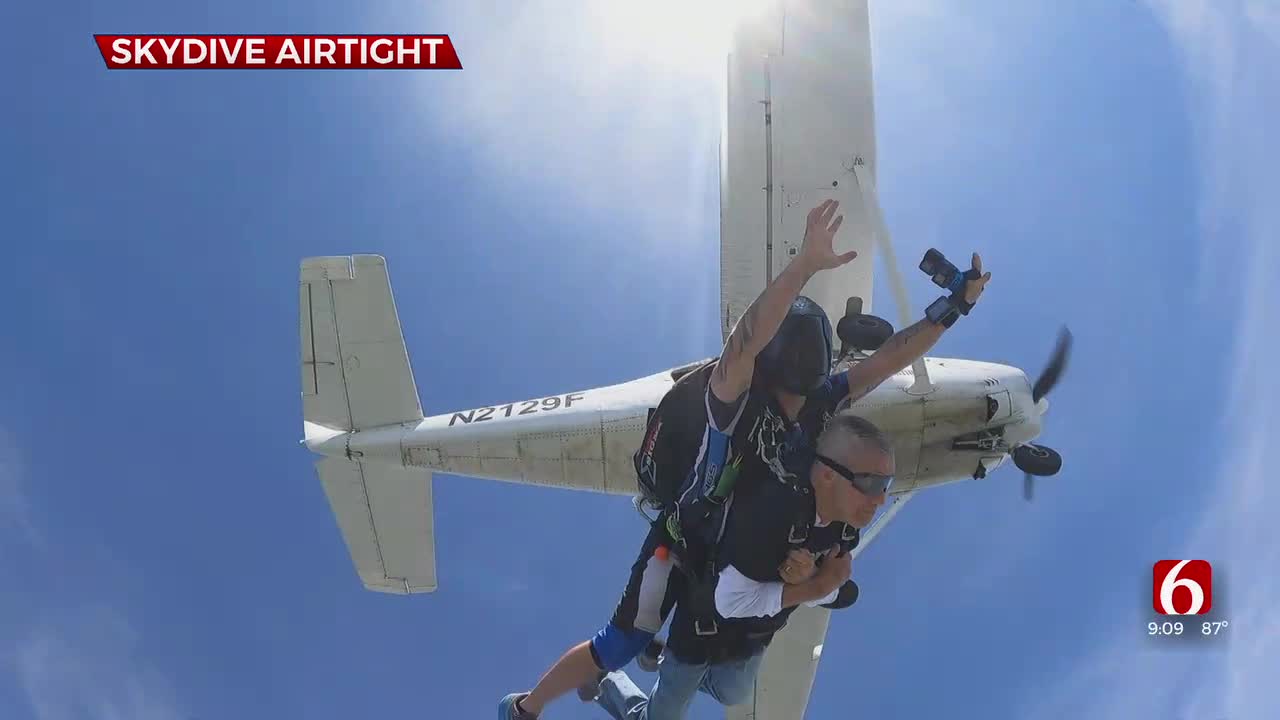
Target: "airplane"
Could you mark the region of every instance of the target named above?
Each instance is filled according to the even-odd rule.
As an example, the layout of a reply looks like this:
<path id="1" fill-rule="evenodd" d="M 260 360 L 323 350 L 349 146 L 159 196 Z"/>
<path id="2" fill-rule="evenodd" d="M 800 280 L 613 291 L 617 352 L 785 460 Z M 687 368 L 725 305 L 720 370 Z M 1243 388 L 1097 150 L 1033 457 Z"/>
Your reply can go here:
<path id="1" fill-rule="evenodd" d="M 300 275 L 301 380 L 305 447 L 318 455 L 317 472 L 359 578 L 368 590 L 399 594 L 428 593 L 437 589 L 431 476 L 436 472 L 526 484 L 638 496 L 634 459 L 650 412 L 676 380 L 702 360 L 618 384 L 424 417 L 384 259 L 376 254 L 303 258 Z M 890 322 L 871 314 L 873 255 L 883 252 L 901 327 L 914 321 L 878 198 L 869 15 L 866 0 L 775 0 L 737 25 L 727 63 L 727 81 L 720 149 L 721 213 L 720 315 L 723 340 L 743 312 L 798 250 L 808 210 L 828 197 L 840 200 L 846 221 L 837 237 L 837 251 L 858 250 L 857 261 L 817 274 L 802 291 L 825 308 L 841 342 L 832 369 L 864 360 L 893 332 Z M 1071 336 L 1065 329 L 1045 371 L 1034 384 L 1020 368 L 975 360 L 927 357 L 889 379 L 851 408 L 891 434 L 898 472 L 889 502 L 863 536 L 855 554 L 864 551 L 910 499 L 926 488 L 985 476 L 1010 458 L 1025 473 L 1024 492 L 1030 500 L 1032 476 L 1053 476 L 1062 466 L 1058 453 L 1037 443 L 1051 390 L 1065 366 Z M 725 709 L 729 720 L 803 717 L 829 622 L 828 609 L 800 607 L 769 647 L 750 701 Z"/>

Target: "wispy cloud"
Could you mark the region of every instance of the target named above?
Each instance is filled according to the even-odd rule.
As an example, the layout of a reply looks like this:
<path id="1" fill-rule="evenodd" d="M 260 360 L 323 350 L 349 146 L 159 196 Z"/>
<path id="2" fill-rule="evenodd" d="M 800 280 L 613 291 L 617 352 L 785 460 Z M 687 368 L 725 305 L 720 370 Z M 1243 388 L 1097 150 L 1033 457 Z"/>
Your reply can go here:
<path id="1" fill-rule="evenodd" d="M 23 459 L 11 435 L 0 427 L 0 548 L 13 547 L 14 543 L 22 546 L 38 548 L 44 543 L 33 519 L 32 510 L 24 484 Z"/>
<path id="2" fill-rule="evenodd" d="M 35 720 L 70 720 L 82 718 L 97 720 L 176 720 L 186 717 L 180 710 L 172 689 L 161 671 L 138 654 L 136 630 L 122 614 L 106 608 L 88 607 L 69 614 L 47 618 L 32 625 L 18 645 L 12 661 Z"/>
<path id="3" fill-rule="evenodd" d="M 1272 570 L 1280 565 L 1280 538 L 1274 533 L 1273 512 L 1280 507 L 1280 486 L 1270 479 L 1271 450 L 1279 427 L 1280 392 L 1273 368 L 1280 344 L 1274 329 L 1280 326 L 1270 273 L 1279 263 L 1280 213 L 1274 169 L 1280 161 L 1280 147 L 1272 131 L 1280 100 L 1272 69 L 1280 65 L 1280 10 L 1265 2 L 1208 3 L 1149 0 L 1182 54 L 1190 81 L 1191 113 L 1199 140 L 1194 157 L 1202 182 L 1202 322 L 1235 318 L 1231 376 L 1222 379 L 1229 389 L 1220 459 L 1212 501 L 1182 549 L 1188 557 L 1207 557 L 1223 570 L 1224 618 L 1231 622 L 1221 643 L 1188 652 L 1147 649 L 1132 639 L 1132 628 L 1123 627 L 1047 694 L 1036 697 L 1034 717 L 1079 717 L 1107 718 L 1168 717 L 1195 720 L 1280 717 L 1280 694 L 1274 683 L 1275 668 L 1280 666 L 1280 621 L 1274 613 L 1280 602 L 1280 582 Z"/>
<path id="4" fill-rule="evenodd" d="M 680 223 L 706 227 L 706 170 L 716 166 L 720 105 L 713 99 L 724 76 L 724 62 L 714 50 L 718 43 L 699 42 L 693 32 L 713 26 L 711 11 L 668 0 L 654 2 L 574 3 L 537 0 L 524 3 L 468 2 L 451 11 L 448 21 L 466 70 L 442 83 L 439 77 L 425 78 L 417 104 L 419 112 L 481 161 L 497 192 L 556 194 L 577 210 L 628 214 L 628 220 L 661 230 Z"/>
<path id="5" fill-rule="evenodd" d="M 477 0 L 455 4 L 430 25 L 447 24 L 465 68 L 461 74 L 422 76 L 416 95 L 402 99 L 409 152 L 424 127 L 443 140 L 418 145 L 429 164 L 444 146 L 451 157 L 465 159 L 468 173 L 481 179 L 499 204 L 517 200 L 531 225 L 562 224 L 570 217 L 579 226 L 609 228 L 592 241 L 592 251 L 605 251 L 619 268 L 643 267 L 657 256 L 671 268 L 703 267 L 715 262 L 718 219 L 718 160 L 724 75 L 723 39 L 716 38 L 716 9 L 733 6 L 740 0 L 712 0 L 690 3 L 679 0 L 613 0 L 589 3 L 539 0 L 518 3 Z M 715 273 L 617 273 L 614 282 L 661 295 L 673 286 L 707 300 L 714 296 Z M 715 313 L 680 314 L 684 347 L 699 348 L 716 335 Z M 518 228 L 504 242 L 516 247 L 526 242 Z M 573 263 L 575 250 L 561 246 L 555 250 Z"/>
<path id="6" fill-rule="evenodd" d="M 26 489 L 29 473 L 14 437 L 0 427 L 0 558 L 4 558 L 4 588 L 0 592 L 0 673 L 10 677 L 26 705 L 23 716 L 41 720 L 171 720 L 183 718 L 172 686 L 162 671 L 139 653 L 139 630 L 127 613 L 101 600 L 107 589 L 95 579 L 120 573 L 102 572 L 103 553 L 78 547 L 71 554 L 59 546 L 58 529 L 41 525 Z M 80 583 L 92 587 L 93 600 L 69 598 L 59 587 L 65 575 L 78 576 Z M 89 564 L 98 569 L 95 573 L 78 572 Z"/>

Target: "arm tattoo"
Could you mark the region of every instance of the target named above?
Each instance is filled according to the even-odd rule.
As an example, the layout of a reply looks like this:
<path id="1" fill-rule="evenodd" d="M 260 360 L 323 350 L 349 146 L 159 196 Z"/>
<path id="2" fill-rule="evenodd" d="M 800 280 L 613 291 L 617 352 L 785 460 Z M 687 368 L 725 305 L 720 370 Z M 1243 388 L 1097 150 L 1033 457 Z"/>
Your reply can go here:
<path id="1" fill-rule="evenodd" d="M 892 348 L 888 347 L 888 343 L 882 350 L 887 349 L 898 349 L 904 346 L 913 338 L 925 329 L 926 324 L 931 321 L 925 320 L 916 323 L 898 333 L 891 339 L 892 343 Z"/>
<path id="2" fill-rule="evenodd" d="M 866 362 L 872 364 L 865 366 L 861 363 L 850 370 L 847 376 L 851 379 L 860 378 L 868 381 L 849 386 L 848 402 L 855 402 L 877 388 L 889 377 L 914 361 L 901 358 L 903 352 L 917 336 L 936 325 L 926 319 L 918 322 L 900 331 L 893 336 Z M 871 373 L 872 377 L 868 378 L 867 372 L 856 372 L 860 366 Z M 894 361 L 889 358 L 900 358 Z M 872 371 L 873 366 L 878 369 Z"/>
<path id="3" fill-rule="evenodd" d="M 866 384 L 855 387 L 851 387 L 847 396 L 849 404 L 855 402 L 869 394 L 878 387 L 881 383 L 878 382 L 873 384 Z"/>
<path id="4" fill-rule="evenodd" d="M 729 365 L 741 366 L 742 359 L 751 360 L 762 348 L 758 347 L 762 341 L 770 338 L 778 331 L 788 312 L 788 308 L 799 294 L 804 285 L 815 271 L 801 263 L 792 262 L 773 280 L 746 310 L 735 326 L 723 349 L 716 376 L 723 382 L 730 372 Z"/>
<path id="5" fill-rule="evenodd" d="M 739 320 L 729 338 L 721 362 L 716 366 L 715 374 L 722 380 L 726 379 L 727 365 L 724 360 L 740 355 L 745 349 L 755 333 L 754 327 L 757 310 L 757 304 L 753 303 Z"/>

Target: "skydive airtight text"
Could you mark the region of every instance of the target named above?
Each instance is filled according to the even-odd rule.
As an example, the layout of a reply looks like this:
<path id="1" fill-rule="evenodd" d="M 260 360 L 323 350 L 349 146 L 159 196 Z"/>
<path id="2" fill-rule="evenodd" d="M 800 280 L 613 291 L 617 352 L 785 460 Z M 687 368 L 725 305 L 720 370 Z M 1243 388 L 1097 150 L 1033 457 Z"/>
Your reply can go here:
<path id="1" fill-rule="evenodd" d="M 398 35 L 376 36 L 295 36 L 273 35 L 265 36 L 231 35 L 210 36 L 98 35 L 94 37 L 109 69 L 178 68 L 232 69 L 300 69 L 304 68 L 361 69 L 383 68 L 424 69 L 461 69 L 460 62 L 448 35 L 422 36 Z"/>

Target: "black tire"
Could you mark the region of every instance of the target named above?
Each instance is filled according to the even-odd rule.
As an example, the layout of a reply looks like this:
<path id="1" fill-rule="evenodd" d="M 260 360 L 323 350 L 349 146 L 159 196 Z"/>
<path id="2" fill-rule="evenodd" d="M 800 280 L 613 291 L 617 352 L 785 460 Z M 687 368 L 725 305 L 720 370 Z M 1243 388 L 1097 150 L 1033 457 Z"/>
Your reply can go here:
<path id="1" fill-rule="evenodd" d="M 1034 476 L 1045 477 L 1057 474 L 1061 470 L 1062 460 L 1060 454 L 1048 447 L 1027 444 L 1020 446 L 1014 450 L 1012 454 L 1015 465 L 1024 472 Z"/>
<path id="2" fill-rule="evenodd" d="M 879 349 L 894 333 L 894 328 L 889 322 L 876 316 L 864 314 L 853 314 L 842 317 L 837 326 L 837 335 L 849 350 L 873 351 Z"/>

